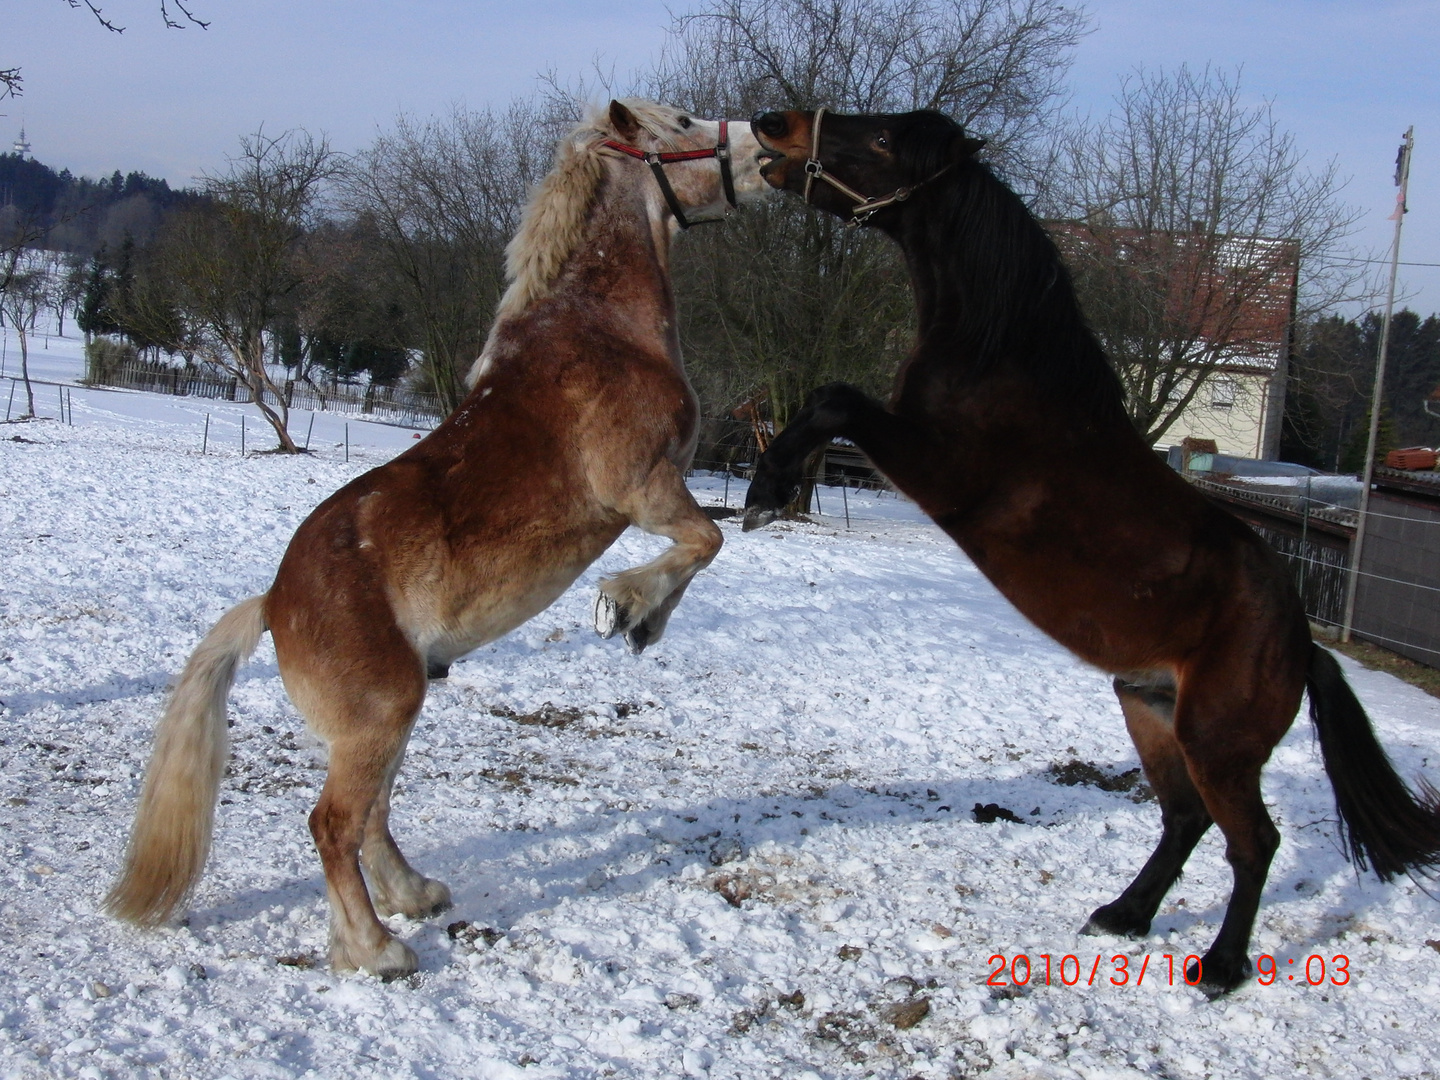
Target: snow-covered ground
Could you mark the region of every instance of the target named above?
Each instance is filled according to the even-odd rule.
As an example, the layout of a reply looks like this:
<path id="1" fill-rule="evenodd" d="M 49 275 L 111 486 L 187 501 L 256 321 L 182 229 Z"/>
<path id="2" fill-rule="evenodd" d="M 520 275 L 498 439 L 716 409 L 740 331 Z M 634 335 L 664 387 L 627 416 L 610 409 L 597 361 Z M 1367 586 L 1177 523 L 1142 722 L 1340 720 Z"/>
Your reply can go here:
<path id="1" fill-rule="evenodd" d="M 0 1077 L 830 1078 L 1389 1077 L 1440 1073 L 1440 904 L 1408 881 L 1388 886 L 1357 877 L 1336 848 L 1331 796 L 1307 722 L 1297 723 L 1268 766 L 1265 791 L 1283 834 L 1251 952 L 1278 957 L 1280 977 L 1213 1004 L 1179 982 L 1182 957 L 1206 950 L 1218 927 L 1230 881 L 1219 836 L 1206 837 L 1145 941 L 1080 937 L 1075 929 L 1134 875 L 1158 837 L 1158 808 L 1138 792 L 1058 780 L 1114 777 L 1137 765 L 1106 676 L 1082 666 L 1018 618 L 946 538 L 901 501 L 850 496 L 853 529 L 845 530 L 838 491 L 824 491 L 822 521 L 745 535 L 728 519 L 720 558 L 696 580 L 663 640 L 638 659 L 588 628 L 596 578 L 658 551 L 656 540 L 629 533 L 554 607 L 514 634 L 458 663 L 431 691 L 400 780 L 394 828 L 412 862 L 453 886 L 456 909 L 432 922 L 392 921 L 422 959 L 418 976 L 392 984 L 326 970 L 324 885 L 305 825 L 324 767 L 283 692 L 267 639 L 232 692 L 233 748 L 210 868 L 185 923 L 150 933 L 114 923 L 96 910 L 116 868 L 165 685 L 216 617 L 266 586 L 292 531 L 322 496 L 410 443 L 409 431 L 351 423 L 352 461 L 329 428 L 303 459 L 238 455 L 238 407 L 75 388 L 73 428 L 54 420 L 0 426 L 0 838 Z M 1345 662 L 1401 772 L 1440 777 L 1440 701 Z M 1035 973 L 1025 987 L 986 985 L 992 969 L 1023 953 Z M 992 802 L 1022 819 L 978 824 L 971 807 Z M 1325 984 L 1305 982 L 1307 958 L 1325 958 Z M 702 501 L 720 502 L 722 481 L 696 479 Z M 199 454 L 204 412 L 212 413 L 210 454 Z M 1348 984 L 1336 986 L 1336 955 L 1348 956 Z"/>

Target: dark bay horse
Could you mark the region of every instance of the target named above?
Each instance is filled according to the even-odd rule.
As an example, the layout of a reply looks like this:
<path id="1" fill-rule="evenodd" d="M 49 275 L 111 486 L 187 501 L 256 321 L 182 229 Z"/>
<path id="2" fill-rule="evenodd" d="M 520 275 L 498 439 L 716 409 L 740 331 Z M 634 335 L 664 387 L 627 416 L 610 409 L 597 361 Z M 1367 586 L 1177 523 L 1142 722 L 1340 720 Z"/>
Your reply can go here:
<path id="1" fill-rule="evenodd" d="M 353 481 L 319 505 L 295 533 L 269 591 L 225 614 L 190 658 L 159 724 L 122 876 L 106 900 L 112 914 L 142 925 L 158 924 L 184 903 L 204 867 L 227 749 L 226 697 L 238 665 L 270 630 L 284 685 L 307 725 L 329 745 L 328 775 L 309 824 L 324 867 L 331 908 L 331 966 L 393 977 L 416 970 L 416 953 L 389 933 L 375 913 L 428 916 L 450 905 L 449 889 L 409 867 L 389 832 L 390 793 L 430 678 L 442 676 L 451 661 L 515 628 L 550 605 L 630 524 L 675 542 L 654 561 L 605 579 L 596 608 L 596 629 L 606 637 L 620 632 L 635 652 L 657 639 L 693 576 L 716 556 L 722 535 L 692 498 L 683 481 L 697 440 L 698 403 L 681 363 L 668 261 L 677 226 L 728 213 L 727 205 L 771 194 L 759 176 L 758 146 L 746 123 L 699 120 L 669 106 L 616 101 L 560 141 L 553 171 L 536 187 L 507 255 L 510 280 L 463 404 L 416 447 Z"/>
<path id="2" fill-rule="evenodd" d="M 1261 798 L 1260 770 L 1293 721 L 1306 689 L 1350 855 L 1382 878 L 1435 868 L 1440 847 L 1440 810 L 1428 784 L 1417 798 L 1397 776 L 1333 656 L 1311 642 L 1306 616 L 1286 569 L 1254 531 L 1204 497 L 1160 460 L 1129 423 L 1119 382 L 1082 318 L 1068 273 L 1049 237 L 1019 199 L 974 156 L 983 143 L 937 113 L 839 116 L 822 112 L 769 112 L 752 123 L 770 160 L 761 169 L 767 180 L 848 221 L 877 227 L 901 246 L 913 282 L 920 331 L 887 406 L 842 383 L 820 387 L 765 453 L 747 498 L 746 529 L 765 524 L 793 496 L 807 455 L 837 435 L 851 440 L 956 541 L 1022 614 L 1082 659 L 1111 673 L 1125 722 L 1162 808 L 1163 835 L 1152 857 L 1119 898 L 1092 913 L 1086 931 L 1143 936 L 1190 853 L 1213 822 L 1223 831 L 1235 882 L 1221 930 L 1192 978 L 1213 995 L 1238 986 L 1248 971 L 1247 947 L 1278 835 Z"/>

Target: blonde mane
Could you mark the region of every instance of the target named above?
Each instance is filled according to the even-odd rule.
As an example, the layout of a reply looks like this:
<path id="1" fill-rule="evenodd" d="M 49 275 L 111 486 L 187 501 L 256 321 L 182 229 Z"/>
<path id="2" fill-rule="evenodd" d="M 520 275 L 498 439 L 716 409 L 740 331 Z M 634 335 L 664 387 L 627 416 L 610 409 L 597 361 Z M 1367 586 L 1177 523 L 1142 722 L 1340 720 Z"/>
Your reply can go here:
<path id="1" fill-rule="evenodd" d="M 594 198 L 604 173 L 603 140 L 616 137 L 604 109 L 597 108 L 558 144 L 553 169 L 532 189 L 518 230 L 506 248 L 506 274 L 510 282 L 497 307 L 496 322 L 520 312 L 546 292 L 582 238 Z M 647 132 L 668 146 L 673 144 L 674 110 L 642 99 L 621 100 Z"/>

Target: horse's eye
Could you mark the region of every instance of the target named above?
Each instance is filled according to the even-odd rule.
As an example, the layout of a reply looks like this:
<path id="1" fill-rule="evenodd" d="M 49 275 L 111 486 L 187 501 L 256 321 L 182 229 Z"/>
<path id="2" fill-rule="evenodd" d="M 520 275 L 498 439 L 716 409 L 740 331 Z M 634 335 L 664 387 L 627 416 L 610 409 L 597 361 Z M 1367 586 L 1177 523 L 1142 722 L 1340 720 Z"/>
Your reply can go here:
<path id="1" fill-rule="evenodd" d="M 692 126 L 692 121 L 690 117 L 686 116 L 681 116 L 678 121 L 679 125 L 686 130 Z"/>
<path id="2" fill-rule="evenodd" d="M 879 149 L 886 150 L 890 149 L 890 144 L 888 138 L 884 135 L 878 135 L 875 140 L 875 144 Z"/>

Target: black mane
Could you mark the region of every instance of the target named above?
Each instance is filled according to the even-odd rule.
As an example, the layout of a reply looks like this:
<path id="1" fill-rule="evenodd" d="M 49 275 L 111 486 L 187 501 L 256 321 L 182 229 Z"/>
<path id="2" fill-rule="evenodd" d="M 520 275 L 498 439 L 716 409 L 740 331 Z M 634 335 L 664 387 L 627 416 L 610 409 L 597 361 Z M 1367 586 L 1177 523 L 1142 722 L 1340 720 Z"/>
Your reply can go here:
<path id="1" fill-rule="evenodd" d="M 927 181 L 906 205 L 882 225 L 901 244 L 914 277 L 924 336 L 949 336 L 971 377 L 983 377 L 1010 365 L 1033 376 L 1040 391 L 1055 390 L 1074 397 L 1081 407 L 1123 410 L 1123 390 L 1105 354 L 1084 320 L 1069 271 L 1052 239 L 1020 199 L 994 172 L 963 149 L 968 137 L 961 126 L 938 112 L 910 113 L 892 127 L 898 161 L 912 184 Z"/>

